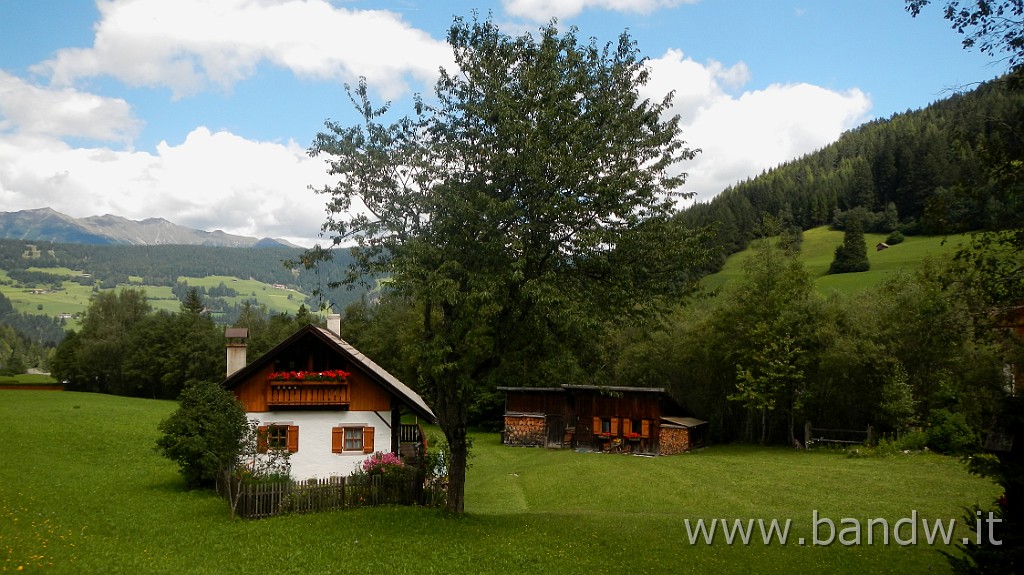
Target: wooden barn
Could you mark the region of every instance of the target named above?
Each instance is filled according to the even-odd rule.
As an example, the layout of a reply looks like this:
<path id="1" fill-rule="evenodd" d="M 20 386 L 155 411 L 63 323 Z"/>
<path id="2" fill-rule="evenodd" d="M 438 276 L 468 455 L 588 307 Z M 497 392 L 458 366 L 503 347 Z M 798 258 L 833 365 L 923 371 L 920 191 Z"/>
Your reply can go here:
<path id="1" fill-rule="evenodd" d="M 506 395 L 503 443 L 514 446 L 535 446 L 652 455 L 671 455 L 685 452 L 705 445 L 707 423 L 696 418 L 679 416 L 680 408 L 664 388 L 615 387 L 565 385 L 558 387 L 499 387 Z"/>

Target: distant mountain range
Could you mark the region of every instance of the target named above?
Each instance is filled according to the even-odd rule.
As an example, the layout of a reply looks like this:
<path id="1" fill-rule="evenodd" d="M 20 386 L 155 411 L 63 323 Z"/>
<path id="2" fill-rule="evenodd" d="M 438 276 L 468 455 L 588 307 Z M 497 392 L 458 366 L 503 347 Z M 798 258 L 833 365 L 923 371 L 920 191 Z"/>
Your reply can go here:
<path id="1" fill-rule="evenodd" d="M 299 247 L 285 240 L 268 238 L 255 238 L 228 234 L 219 230 L 211 232 L 184 227 L 161 218 L 150 218 L 140 221 L 131 220 L 113 215 L 93 216 L 85 218 L 74 218 L 48 208 L 12 212 L 0 212 L 0 238 L 7 239 L 100 245 L 197 245 L 231 247 Z"/>

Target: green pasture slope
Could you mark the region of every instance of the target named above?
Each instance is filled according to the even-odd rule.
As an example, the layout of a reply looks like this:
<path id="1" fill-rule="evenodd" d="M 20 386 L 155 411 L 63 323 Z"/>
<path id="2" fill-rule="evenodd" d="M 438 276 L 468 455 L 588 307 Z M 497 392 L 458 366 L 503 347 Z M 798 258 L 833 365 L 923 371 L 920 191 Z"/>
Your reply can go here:
<path id="1" fill-rule="evenodd" d="M 919 268 L 930 258 L 936 260 L 951 255 L 958 247 L 969 242 L 969 236 L 963 235 L 945 236 L 908 236 L 903 242 L 877 252 L 875 246 L 886 239 L 886 234 L 865 234 L 870 268 L 868 272 L 828 275 L 828 269 L 834 257 L 835 248 L 843 242 L 843 232 L 831 230 L 827 227 L 818 227 L 804 232 L 800 255 L 800 259 L 813 280 L 818 291 L 823 294 L 834 292 L 845 294 L 857 293 L 880 283 L 886 277 L 899 272 L 912 273 Z M 705 278 L 704 285 L 710 289 L 721 287 L 731 280 L 742 278 L 742 262 L 753 254 L 753 249 L 749 248 L 728 258 L 722 270 Z"/>
<path id="2" fill-rule="evenodd" d="M 78 315 L 87 309 L 93 292 L 92 287 L 64 280 L 59 291 L 49 291 L 49 286 L 38 286 L 46 289 L 46 293 L 33 293 L 33 287 L 11 285 L 10 277 L 0 269 L 0 292 L 9 299 L 17 312 L 58 317 L 62 314 Z M 182 276 L 177 279 L 196 287 L 215 288 L 221 283 L 239 292 L 236 297 L 222 298 L 231 303 L 241 303 L 247 300 L 265 305 L 271 313 L 288 313 L 294 315 L 306 299 L 306 295 L 293 289 L 279 287 L 253 280 L 247 280 L 226 276 L 211 276 L 200 278 Z M 181 303 L 167 286 L 154 286 L 141 284 L 141 279 L 135 277 L 127 287 L 144 289 L 149 303 L 155 310 L 178 311 Z M 30 268 L 30 270 L 58 275 L 69 275 L 77 272 L 64 268 Z M 69 327 L 79 327 L 75 322 L 69 322 Z"/>
<path id="3" fill-rule="evenodd" d="M 863 532 L 860 545 L 810 545 L 831 535 L 824 522 L 814 529 L 814 512 L 843 528 L 842 519 L 886 518 L 891 528 L 903 517 L 947 521 L 961 516 L 964 505 L 992 501 L 999 493 L 992 483 L 968 474 L 956 459 L 924 454 L 853 460 L 838 453 L 721 446 L 682 456 L 650 458 L 503 447 L 496 434 L 477 434 L 468 483 L 466 517 L 452 518 L 439 511 L 419 508 L 360 509 L 250 521 L 231 520 L 225 503 L 207 491 L 184 491 L 174 465 L 153 452 L 157 423 L 176 407 L 170 402 L 65 392 L 0 391 L 0 419 L 6 424 L 0 468 L 0 572 L 167 574 L 210 573 L 396 573 L 400 574 L 517 573 L 949 573 L 940 551 L 953 549 L 941 543 L 927 544 L 919 524 L 914 545 L 882 544 L 878 528 L 871 546 Z M 785 546 L 776 537 L 765 546 L 756 527 L 749 544 L 727 544 L 719 531 L 710 545 L 702 538 L 692 544 L 685 525 L 715 519 L 792 521 Z M 972 535 L 959 522 L 953 541 Z M 900 539 L 909 541 L 913 532 L 906 525 Z"/>

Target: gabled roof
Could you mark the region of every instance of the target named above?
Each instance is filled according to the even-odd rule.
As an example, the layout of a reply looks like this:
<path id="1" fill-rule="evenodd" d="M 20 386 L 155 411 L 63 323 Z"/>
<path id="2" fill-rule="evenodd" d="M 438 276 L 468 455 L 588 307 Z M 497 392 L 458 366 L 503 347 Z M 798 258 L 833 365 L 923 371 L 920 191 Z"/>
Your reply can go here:
<path id="1" fill-rule="evenodd" d="M 254 373 L 273 361 L 284 350 L 293 346 L 304 337 L 308 335 L 318 338 L 340 355 L 361 366 L 366 374 L 376 383 L 397 397 L 417 415 L 431 422 L 436 422 L 436 416 L 425 402 L 421 396 L 340 337 L 323 328 L 311 324 L 304 327 L 253 362 L 233 374 L 222 382 L 222 387 L 230 390 L 249 378 Z"/>

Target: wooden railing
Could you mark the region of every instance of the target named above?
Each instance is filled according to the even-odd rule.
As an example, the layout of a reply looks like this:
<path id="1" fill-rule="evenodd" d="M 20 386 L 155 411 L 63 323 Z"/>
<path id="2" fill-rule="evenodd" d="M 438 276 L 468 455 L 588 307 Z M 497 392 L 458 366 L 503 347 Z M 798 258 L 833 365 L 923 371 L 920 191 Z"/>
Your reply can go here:
<path id="1" fill-rule="evenodd" d="M 271 381 L 267 404 L 272 407 L 323 406 L 341 407 L 349 404 L 349 387 L 347 383 L 335 381 L 295 381 L 287 382 Z"/>
<path id="2" fill-rule="evenodd" d="M 400 443 L 423 443 L 425 446 L 425 438 L 422 429 L 419 424 L 401 424 L 400 429 Z"/>
<path id="3" fill-rule="evenodd" d="M 401 424 L 399 429 L 400 447 L 400 454 L 406 462 L 412 462 L 419 461 L 427 451 L 427 439 L 422 429 L 419 424 Z"/>

